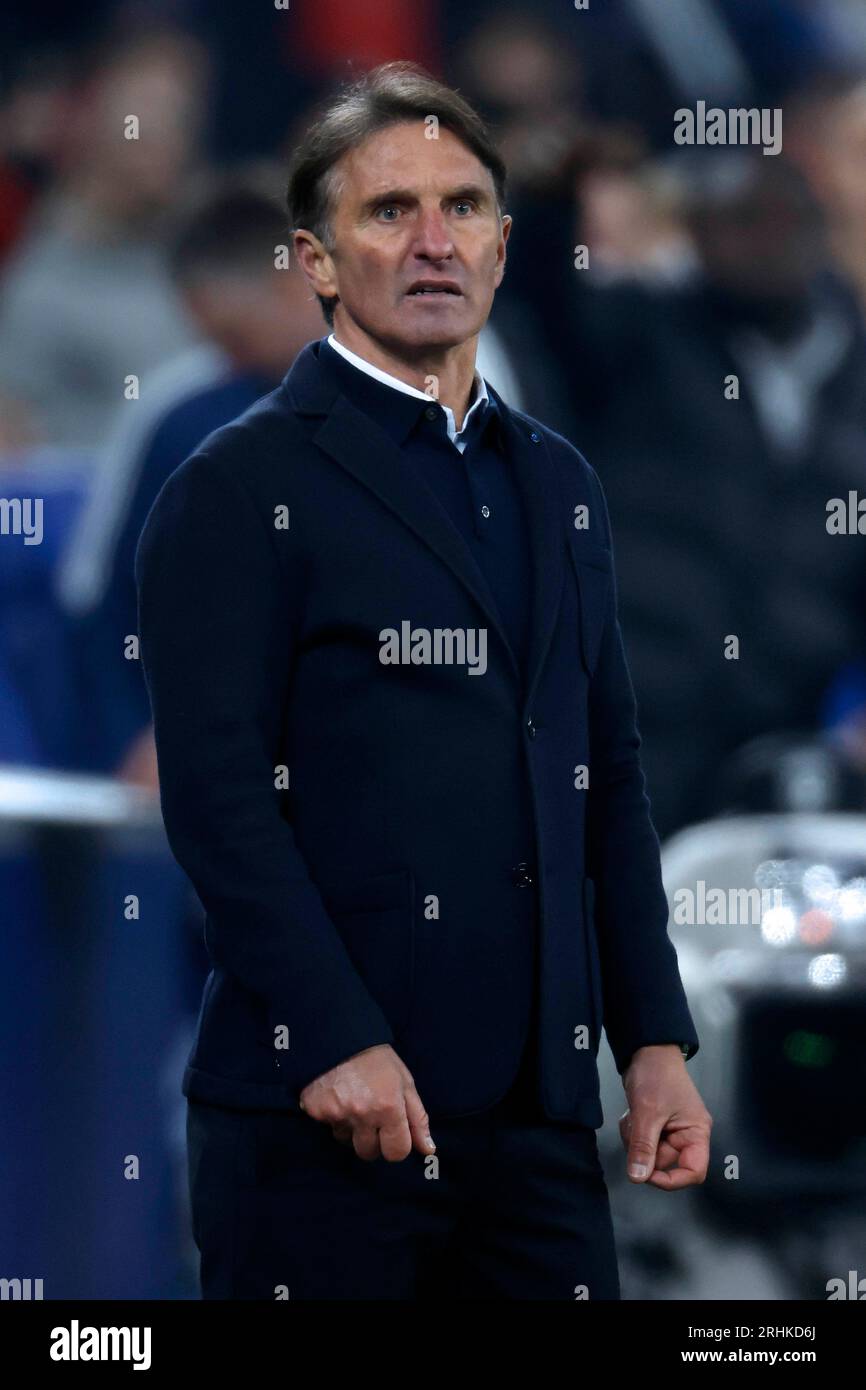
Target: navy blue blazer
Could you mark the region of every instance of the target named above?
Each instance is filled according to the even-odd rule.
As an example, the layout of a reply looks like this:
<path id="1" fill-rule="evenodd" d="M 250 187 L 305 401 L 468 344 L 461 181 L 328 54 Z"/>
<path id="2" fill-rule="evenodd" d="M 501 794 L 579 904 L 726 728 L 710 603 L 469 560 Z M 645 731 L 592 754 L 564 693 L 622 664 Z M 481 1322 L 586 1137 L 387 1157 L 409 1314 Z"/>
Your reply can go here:
<path id="1" fill-rule="evenodd" d="M 183 1086 L 185 1095 L 230 1106 L 294 1108 L 306 1083 L 367 1046 L 390 1042 L 409 1068 L 429 1115 L 454 1116 L 490 1107 L 506 1092 L 517 1072 L 537 991 L 540 1099 L 548 1118 L 601 1125 L 597 1052 L 603 1025 L 621 1073 L 640 1045 L 680 1041 L 699 1046 L 668 931 L 659 850 L 639 759 L 635 701 L 618 621 L 610 523 L 599 477 L 571 443 L 498 397 L 508 457 L 524 502 L 535 575 L 528 674 L 524 680 L 484 578 L 446 511 L 385 432 L 345 398 L 318 362 L 320 342 L 306 346 L 279 387 L 206 439 L 165 482 L 149 514 L 136 554 L 141 656 L 154 719 L 163 815 L 169 843 L 205 908 L 205 941 L 212 962 Z M 478 674 L 456 661 L 382 662 L 383 634 L 406 623 L 429 634 L 486 630 L 486 670 Z"/>

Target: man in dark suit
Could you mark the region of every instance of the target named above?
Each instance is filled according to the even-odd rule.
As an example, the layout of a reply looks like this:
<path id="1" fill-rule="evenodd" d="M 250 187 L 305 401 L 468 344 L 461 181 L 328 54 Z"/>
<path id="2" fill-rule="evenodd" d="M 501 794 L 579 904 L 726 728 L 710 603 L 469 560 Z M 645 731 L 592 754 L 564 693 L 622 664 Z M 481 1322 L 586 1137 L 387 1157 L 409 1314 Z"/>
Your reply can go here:
<path id="1" fill-rule="evenodd" d="M 505 268 L 504 168 L 479 118 L 461 98 L 410 64 L 379 68 L 334 100 L 295 155 L 288 188 L 296 252 L 334 332 L 304 349 L 280 387 L 205 440 L 164 485 L 145 526 L 136 556 L 141 650 L 152 705 L 166 834 L 206 908 L 205 940 L 213 963 L 185 1076 L 193 1222 L 205 1298 L 619 1298 L 613 1227 L 594 1133 L 602 1122 L 596 1057 L 603 1023 L 630 1103 L 621 1125 L 631 1178 L 671 1190 L 705 1178 L 711 1121 L 684 1067 L 698 1045 L 669 938 L 659 852 L 639 762 L 634 700 L 617 618 L 609 519 L 597 475 L 565 439 L 509 406 L 474 370 L 476 343 Z"/>

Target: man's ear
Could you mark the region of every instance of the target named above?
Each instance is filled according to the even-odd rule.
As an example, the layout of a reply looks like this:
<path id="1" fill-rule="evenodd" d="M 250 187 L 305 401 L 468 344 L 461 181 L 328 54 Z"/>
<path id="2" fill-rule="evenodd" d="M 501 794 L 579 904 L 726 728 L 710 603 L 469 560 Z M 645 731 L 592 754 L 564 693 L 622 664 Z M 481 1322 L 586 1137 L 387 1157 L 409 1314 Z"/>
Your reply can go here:
<path id="1" fill-rule="evenodd" d="M 313 233 L 305 229 L 296 229 L 293 233 L 293 243 L 296 259 L 316 294 L 328 298 L 335 297 L 337 293 L 337 283 L 336 270 L 332 257 L 318 237 Z"/>
<path id="2" fill-rule="evenodd" d="M 496 288 L 500 285 L 504 276 L 506 259 L 506 246 L 513 219 L 509 214 L 503 214 L 501 221 L 501 243 L 497 248 Z"/>

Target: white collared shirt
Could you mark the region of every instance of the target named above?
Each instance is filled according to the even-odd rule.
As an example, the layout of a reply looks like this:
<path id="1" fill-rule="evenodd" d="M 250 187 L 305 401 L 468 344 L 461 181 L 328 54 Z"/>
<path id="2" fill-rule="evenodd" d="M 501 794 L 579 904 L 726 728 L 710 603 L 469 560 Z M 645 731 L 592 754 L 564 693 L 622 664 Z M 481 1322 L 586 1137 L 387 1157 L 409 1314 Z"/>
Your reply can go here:
<path id="1" fill-rule="evenodd" d="M 476 368 L 474 380 L 476 392 L 476 397 L 466 414 L 462 429 L 457 432 L 453 410 L 438 401 L 445 414 L 448 436 L 461 453 L 465 450 L 468 440 L 466 432 L 473 414 L 482 410 L 489 397 L 484 379 Z M 384 384 L 425 400 L 432 399 L 429 395 L 372 365 L 340 343 L 332 333 L 327 340 L 333 348 L 356 367 Z"/>

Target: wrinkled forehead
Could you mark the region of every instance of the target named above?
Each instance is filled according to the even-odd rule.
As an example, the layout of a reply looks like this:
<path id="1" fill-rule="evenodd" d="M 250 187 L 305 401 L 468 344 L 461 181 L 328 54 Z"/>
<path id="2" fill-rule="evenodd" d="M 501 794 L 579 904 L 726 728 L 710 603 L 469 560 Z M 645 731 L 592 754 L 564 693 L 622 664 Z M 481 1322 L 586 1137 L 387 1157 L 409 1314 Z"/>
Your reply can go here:
<path id="1" fill-rule="evenodd" d="M 372 133 L 340 158 L 331 171 L 331 205 L 336 212 L 342 204 L 356 207 L 373 198 L 401 192 L 413 197 L 440 196 L 473 188 L 495 202 L 495 189 L 491 173 L 474 152 L 448 129 L 421 121 L 396 123 Z"/>

